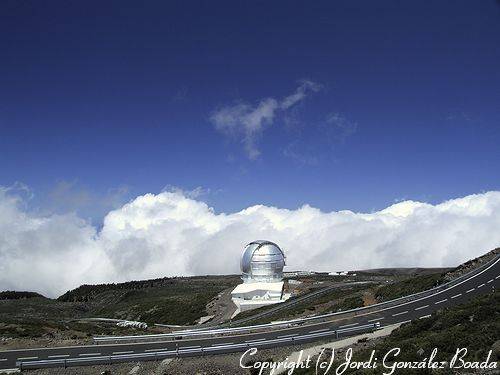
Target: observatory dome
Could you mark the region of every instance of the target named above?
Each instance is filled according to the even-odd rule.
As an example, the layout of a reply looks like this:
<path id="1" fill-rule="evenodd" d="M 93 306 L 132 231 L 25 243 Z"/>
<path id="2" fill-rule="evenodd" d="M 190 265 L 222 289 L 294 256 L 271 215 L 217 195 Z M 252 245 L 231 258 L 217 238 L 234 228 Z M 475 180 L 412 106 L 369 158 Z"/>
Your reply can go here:
<path id="1" fill-rule="evenodd" d="M 246 282 L 272 282 L 281 281 L 283 272 L 283 268 L 285 264 L 285 256 L 282 250 L 274 242 L 263 240 L 258 240 L 247 244 L 242 254 L 241 263 L 242 279 Z"/>

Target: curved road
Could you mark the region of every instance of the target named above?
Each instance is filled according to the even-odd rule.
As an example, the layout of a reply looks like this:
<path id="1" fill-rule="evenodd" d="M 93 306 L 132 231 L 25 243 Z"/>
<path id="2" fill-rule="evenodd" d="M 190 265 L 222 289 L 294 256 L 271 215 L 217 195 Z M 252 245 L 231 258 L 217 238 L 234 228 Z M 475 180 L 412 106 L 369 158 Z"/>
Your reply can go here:
<path id="1" fill-rule="evenodd" d="M 277 330 L 201 338 L 185 338 L 178 340 L 132 343 L 46 348 L 0 351 L 0 369 L 21 367 L 26 368 L 79 365 L 157 359 L 180 356 L 191 356 L 242 351 L 249 347 L 272 347 L 341 336 L 368 330 L 375 324 L 379 323 L 384 326 L 426 317 L 436 310 L 463 303 L 479 295 L 490 292 L 499 287 L 500 281 L 500 257 L 481 271 L 464 280 L 434 294 L 398 304 L 393 306 L 381 305 L 380 309 L 361 311 L 355 317 L 340 314 L 325 322 L 310 323 Z"/>

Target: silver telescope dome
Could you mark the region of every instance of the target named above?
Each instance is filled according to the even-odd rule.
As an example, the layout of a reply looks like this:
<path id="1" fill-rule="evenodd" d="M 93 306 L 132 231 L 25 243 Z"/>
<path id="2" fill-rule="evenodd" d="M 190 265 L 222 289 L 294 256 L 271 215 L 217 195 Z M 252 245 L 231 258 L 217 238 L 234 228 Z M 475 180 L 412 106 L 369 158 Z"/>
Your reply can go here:
<path id="1" fill-rule="evenodd" d="M 274 242 L 263 240 L 258 240 L 247 244 L 242 254 L 241 263 L 242 279 L 246 282 L 274 282 L 282 280 L 283 268 L 285 265 L 285 256 L 282 250 Z"/>

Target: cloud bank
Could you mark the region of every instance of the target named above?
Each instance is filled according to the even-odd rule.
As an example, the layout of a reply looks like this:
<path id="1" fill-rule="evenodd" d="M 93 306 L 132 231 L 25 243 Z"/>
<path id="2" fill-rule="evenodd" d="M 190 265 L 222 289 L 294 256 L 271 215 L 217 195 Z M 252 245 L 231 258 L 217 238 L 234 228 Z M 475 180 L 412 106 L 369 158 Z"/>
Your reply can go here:
<path id="1" fill-rule="evenodd" d="M 74 214 L 56 215 L 42 215 L 27 209 L 25 199 L 5 188 L 0 188 L 0 290 L 12 289 L 37 291 L 49 296 L 56 296 L 83 283 L 112 282 L 178 275 L 239 273 L 239 256 L 244 245 L 251 240 L 262 238 L 277 242 L 286 252 L 288 269 L 298 269 L 332 271 L 337 270 L 385 267 L 423 267 L 454 266 L 500 245 L 500 192 L 494 191 L 451 200 L 435 205 L 412 201 L 400 202 L 378 212 L 358 213 L 350 211 L 324 212 L 308 205 L 292 210 L 256 205 L 235 213 L 217 213 L 203 202 L 178 190 L 140 196 L 106 215 L 102 228 L 98 229 Z"/>
<path id="2" fill-rule="evenodd" d="M 240 103 L 220 108 L 211 114 L 210 119 L 218 131 L 222 133 L 233 137 L 240 138 L 244 146 L 248 158 L 252 160 L 256 159 L 260 154 L 257 144 L 257 140 L 262 134 L 265 128 L 273 123 L 277 114 L 284 112 L 305 99 L 308 94 L 320 90 L 321 86 L 314 82 L 307 80 L 302 80 L 294 93 L 280 100 L 273 98 L 266 98 L 261 100 L 257 105 L 253 106 L 247 103 Z"/>

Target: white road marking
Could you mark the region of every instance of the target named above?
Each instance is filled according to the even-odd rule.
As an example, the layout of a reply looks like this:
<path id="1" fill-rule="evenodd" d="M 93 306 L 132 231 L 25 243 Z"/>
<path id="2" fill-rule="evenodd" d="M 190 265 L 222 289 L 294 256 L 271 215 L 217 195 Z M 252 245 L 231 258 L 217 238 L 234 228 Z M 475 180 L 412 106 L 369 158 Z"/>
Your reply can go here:
<path id="1" fill-rule="evenodd" d="M 423 319 L 431 317 L 431 315 L 424 315 L 426 316 L 419 317 L 419 319 Z"/>
<path id="2" fill-rule="evenodd" d="M 402 324 L 408 323 L 412 321 L 411 320 L 408 320 L 400 322 Z"/>
<path id="3" fill-rule="evenodd" d="M 294 333 L 296 334 L 291 334 L 279 336 L 276 337 L 280 338 L 283 338 L 296 336 L 299 334 Z"/>
<path id="4" fill-rule="evenodd" d="M 482 270 L 478 273 L 446 289 L 436 293 L 431 296 L 434 296 L 443 293 L 459 286 L 477 277 L 490 269 L 498 263 L 500 259 L 497 259 L 493 264 L 489 265 L 486 269 Z M 405 303 L 380 310 L 378 312 L 387 310 L 399 307 L 408 304 L 423 300 L 430 297 L 423 297 L 413 301 L 409 301 Z M 20 359 L 35 359 L 39 357 L 26 357 L 24 358 L 17 358 Z M 45 348 L 33 348 L 31 349 L 27 349 L 32 351 L 39 350 Z M 472 288 L 465 293 L 468 293 L 472 292 L 476 288 Z M 75 346 L 71 349 L 79 347 L 86 347 L 84 346 Z M 494 278 L 499 280 L 500 276 L 499 275 Z"/>
<path id="5" fill-rule="evenodd" d="M 458 297 L 462 295 L 460 292 L 459 294 L 452 296 L 451 299 L 457 298 Z"/>
<path id="6" fill-rule="evenodd" d="M 425 305 L 414 309 L 416 311 L 429 307 L 429 305 Z"/>
<path id="7" fill-rule="evenodd" d="M 368 322 L 372 322 L 379 321 L 385 319 L 384 317 L 380 317 L 382 318 L 371 319 L 373 320 L 368 320 Z"/>
<path id="8" fill-rule="evenodd" d="M 79 354 L 79 356 L 98 356 L 102 354 L 100 353 L 81 353 L 83 354 Z"/>
<path id="9" fill-rule="evenodd" d="M 134 353 L 134 351 L 122 351 L 118 352 L 113 352 L 112 354 L 116 355 L 123 354 L 127 354 Z"/>
<path id="10" fill-rule="evenodd" d="M 315 333 L 327 331 L 329 330 L 329 328 L 325 328 L 324 329 L 314 330 L 316 331 L 311 331 L 308 333 Z"/>
<path id="11" fill-rule="evenodd" d="M 267 340 L 264 338 L 260 338 L 258 339 L 248 340 L 244 342 L 249 343 L 263 341 Z"/>
<path id="12" fill-rule="evenodd" d="M 404 312 L 397 313 L 392 315 L 393 317 L 401 315 L 408 313 L 408 311 L 404 311 Z"/>
<path id="13" fill-rule="evenodd" d="M 452 289 L 456 288 L 461 285 L 477 277 L 485 272 L 486 272 L 496 265 L 496 264 L 500 262 L 500 258 L 497 259 L 497 260 L 486 268 L 462 281 L 445 289 L 428 296 L 423 297 L 416 300 L 405 302 L 398 305 L 385 308 L 381 309 L 377 311 L 379 313 L 388 310 L 397 308 L 406 305 L 415 303 L 443 293 L 447 292 Z M 474 288 L 470 290 L 470 291 L 474 290 Z M 496 277 L 500 277 L 500 275 Z"/>
<path id="14" fill-rule="evenodd" d="M 494 281 L 495 280 L 491 279 L 486 283 L 490 283 Z"/>
<path id="15" fill-rule="evenodd" d="M 179 347 L 179 349 L 187 349 L 200 348 L 199 344 L 198 346 L 189 346 Z"/>
<path id="16" fill-rule="evenodd" d="M 354 323 L 350 324 L 344 325 L 338 327 L 339 329 L 342 328 L 354 326 L 358 325 L 360 323 Z"/>
<path id="17" fill-rule="evenodd" d="M 231 345 L 235 343 L 230 342 L 226 342 L 228 343 L 213 344 L 210 346 L 218 346 Z"/>
<path id="18" fill-rule="evenodd" d="M 388 310 L 397 308 L 406 305 L 415 303 L 443 293 L 448 292 L 453 289 L 457 288 L 457 287 L 474 279 L 483 274 L 494 267 L 498 263 L 500 262 L 500 257 L 487 267 L 479 272 L 463 280 L 458 283 L 438 292 L 435 293 L 429 296 L 422 297 L 415 300 L 410 301 L 402 303 L 398 305 L 385 308 L 378 310 L 377 313 Z M 79 348 L 88 348 L 88 346 L 82 345 L 77 346 L 65 347 L 60 347 L 57 349 L 68 348 L 72 349 Z M 31 348 L 29 349 L 24 349 L 27 351 L 38 351 L 46 348 Z M 475 289 L 473 288 L 466 292 L 467 293 L 471 292 Z M 496 275 L 495 279 L 499 279 L 500 275 Z M 120 345 L 130 345 L 128 344 L 117 344 Z"/>
<path id="19" fill-rule="evenodd" d="M 447 301 L 447 299 L 442 299 L 444 300 L 441 300 L 437 302 L 435 302 L 436 305 Z"/>
<path id="20" fill-rule="evenodd" d="M 38 357 L 20 357 L 16 359 L 20 360 L 25 360 L 38 359 Z"/>
<path id="21" fill-rule="evenodd" d="M 65 354 L 63 355 L 51 355 L 47 357 L 49 358 L 65 358 L 70 356 L 69 354 Z"/>
<path id="22" fill-rule="evenodd" d="M 159 354 L 166 353 L 170 353 L 176 351 L 174 350 L 169 350 L 164 348 L 161 348 L 157 349 L 148 349 L 143 351 L 146 352 L 154 352 Z"/>
<path id="23" fill-rule="evenodd" d="M 484 286 L 485 284 L 484 283 L 477 286 L 478 289 Z"/>
<path id="24" fill-rule="evenodd" d="M 7 361 L 7 359 L 0 359 L 0 362 L 5 361 Z"/>

